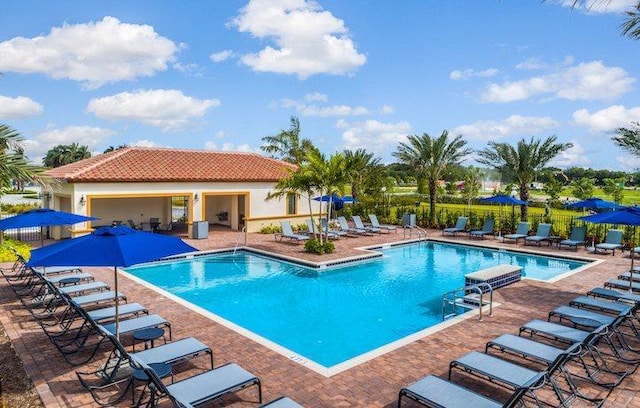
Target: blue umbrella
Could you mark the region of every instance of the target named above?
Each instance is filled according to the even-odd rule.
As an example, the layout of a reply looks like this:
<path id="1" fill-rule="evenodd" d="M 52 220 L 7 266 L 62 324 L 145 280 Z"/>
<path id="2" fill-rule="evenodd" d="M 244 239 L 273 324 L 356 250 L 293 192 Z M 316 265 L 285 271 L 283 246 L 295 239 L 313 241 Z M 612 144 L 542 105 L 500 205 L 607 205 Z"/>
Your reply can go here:
<path id="1" fill-rule="evenodd" d="M 613 224 L 633 226 L 634 228 L 634 238 L 635 236 L 635 227 L 640 225 L 640 208 L 636 207 L 625 207 L 623 206 L 616 210 L 602 213 L 579 217 L 583 221 L 602 224 Z M 634 252 L 632 248 L 630 256 L 631 257 L 630 282 L 630 291 L 633 280 L 633 275 L 634 269 L 633 265 L 634 261 Z"/>
<path id="2" fill-rule="evenodd" d="M 37 249 L 31 252 L 31 257 L 27 265 L 31 267 L 42 266 L 113 266 L 115 278 L 115 291 L 118 292 L 118 267 L 126 267 L 140 263 L 154 261 L 165 257 L 198 250 L 185 243 L 178 237 L 139 231 L 123 226 L 99 228 L 90 234 Z M 116 338 L 119 334 L 118 300 L 116 296 Z"/>
<path id="3" fill-rule="evenodd" d="M 342 199 L 343 202 L 346 203 L 356 203 L 357 201 L 358 200 L 351 196 L 343 196 Z"/>
<path id="4" fill-rule="evenodd" d="M 342 209 L 345 201 L 341 197 L 334 193 L 330 196 L 328 195 L 324 195 L 316 197 L 313 198 L 313 200 L 322 202 L 333 203 L 334 206 L 336 210 L 338 210 Z"/>
<path id="5" fill-rule="evenodd" d="M 42 227 L 49 226 L 72 225 L 81 222 L 100 219 L 99 218 L 80 215 L 49 209 L 34 209 L 15 216 L 4 219 L 0 221 L 0 231 L 17 228 L 34 227 L 40 227 L 41 231 L 41 247 L 43 244 L 43 240 Z"/>
<path id="6" fill-rule="evenodd" d="M 499 231 L 499 237 L 501 236 L 502 224 L 502 204 L 519 205 L 527 205 L 527 201 L 523 201 L 511 196 L 502 194 L 499 194 L 491 197 L 481 198 L 479 201 L 483 203 L 487 203 L 500 204 L 500 213 L 501 223 Z"/>
<path id="7" fill-rule="evenodd" d="M 585 200 L 569 204 L 564 207 L 569 208 L 576 208 L 605 209 L 618 209 L 622 207 L 622 206 L 616 203 L 604 200 L 600 198 L 593 197 Z"/>

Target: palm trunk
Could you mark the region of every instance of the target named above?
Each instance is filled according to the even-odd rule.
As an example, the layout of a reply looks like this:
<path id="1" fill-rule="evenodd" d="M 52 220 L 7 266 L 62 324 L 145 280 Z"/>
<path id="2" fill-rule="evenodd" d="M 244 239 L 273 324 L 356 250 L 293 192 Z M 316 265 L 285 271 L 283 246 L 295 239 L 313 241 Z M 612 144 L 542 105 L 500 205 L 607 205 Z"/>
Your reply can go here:
<path id="1" fill-rule="evenodd" d="M 429 227 L 434 227 L 435 225 L 436 206 L 437 198 L 437 184 L 435 179 L 429 179 L 428 183 L 429 193 L 430 212 L 429 213 Z"/>
<path id="2" fill-rule="evenodd" d="M 520 191 L 520 198 L 522 201 L 526 201 L 528 202 L 530 197 L 528 184 L 524 183 L 521 183 L 519 187 Z M 527 221 L 528 217 L 528 205 L 521 205 L 520 207 L 521 217 L 521 221 Z"/>

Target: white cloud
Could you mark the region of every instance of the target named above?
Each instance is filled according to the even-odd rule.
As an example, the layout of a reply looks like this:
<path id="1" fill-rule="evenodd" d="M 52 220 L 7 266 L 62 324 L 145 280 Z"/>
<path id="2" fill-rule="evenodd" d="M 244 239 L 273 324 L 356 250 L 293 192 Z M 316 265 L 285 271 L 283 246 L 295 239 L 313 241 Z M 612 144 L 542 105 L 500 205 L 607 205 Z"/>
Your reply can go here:
<path id="1" fill-rule="evenodd" d="M 575 124 L 585 127 L 594 132 L 609 132 L 621 127 L 626 127 L 632 122 L 640 122 L 640 107 L 637 107 L 628 109 L 620 105 L 614 105 L 591 114 L 585 108 L 574 112 L 572 116 Z"/>
<path id="2" fill-rule="evenodd" d="M 586 155 L 586 151 L 579 143 L 572 139 L 571 143 L 573 143 L 573 147 L 570 148 L 560 153 L 560 154 L 550 161 L 548 165 L 553 167 L 566 168 L 575 166 L 578 167 L 584 167 L 588 166 L 592 163 Z"/>
<path id="3" fill-rule="evenodd" d="M 0 43 L 0 71 L 28 74 L 37 73 L 46 75 L 56 79 L 66 78 L 83 82 L 87 88 L 95 88 L 107 83 L 133 79 L 142 76 L 151 76 L 157 72 L 166 70 L 169 62 L 173 61 L 179 47 L 170 40 L 157 34 L 152 26 L 122 23 L 116 18 L 106 16 L 101 21 L 53 28 L 48 35 L 31 38 L 17 37 Z"/>
<path id="4" fill-rule="evenodd" d="M 222 130 L 220 130 L 216 132 L 215 135 L 216 138 L 223 138 L 225 134 L 226 133 Z"/>
<path id="5" fill-rule="evenodd" d="M 40 163 L 47 151 L 57 145 L 68 145 L 74 143 L 81 145 L 86 145 L 90 150 L 94 150 L 96 146 L 100 144 L 116 133 L 112 130 L 86 126 L 69 126 L 60 129 L 52 128 L 48 129 L 24 141 L 25 153 L 32 162 Z"/>
<path id="6" fill-rule="evenodd" d="M 235 56 L 232 50 L 224 50 L 210 55 L 210 59 L 214 62 L 222 62 L 231 58 Z"/>
<path id="7" fill-rule="evenodd" d="M 623 171 L 635 171 L 640 168 L 640 157 L 634 155 L 626 154 L 614 157 L 619 166 Z"/>
<path id="8" fill-rule="evenodd" d="M 549 74 L 513 82 L 507 81 L 502 84 L 490 84 L 482 96 L 483 100 L 489 102 L 509 102 L 523 100 L 538 96 L 544 96 L 558 99 L 579 100 L 610 100 L 631 91 L 636 80 L 620 67 L 607 67 L 600 61 L 592 61 L 574 66 L 563 68 Z"/>
<path id="9" fill-rule="evenodd" d="M 179 90 L 156 89 L 158 90 L 140 90 L 132 93 L 125 92 L 111 96 L 91 99 L 86 109 L 102 119 L 139 121 L 145 124 L 160 128 L 164 131 L 182 130 L 193 125 L 194 119 L 203 117 L 209 108 L 220 106 L 220 101 L 216 99 L 207 99 L 201 100 L 186 96 Z"/>
<path id="10" fill-rule="evenodd" d="M 328 100 L 328 95 L 317 92 L 313 92 L 304 96 L 304 100 L 307 102 L 327 102 Z"/>
<path id="11" fill-rule="evenodd" d="M 299 105 L 295 107 L 301 115 L 309 117 L 313 116 L 316 117 L 356 116 L 369 115 L 370 113 L 368 109 L 363 107 L 352 107 L 345 105 L 337 105 L 321 107 L 314 105 Z"/>
<path id="12" fill-rule="evenodd" d="M 41 104 L 38 103 L 27 97 L 20 96 L 13 98 L 0 95 L 0 118 L 5 119 L 20 119 L 40 115 L 44 110 Z"/>
<path id="13" fill-rule="evenodd" d="M 384 115 L 393 114 L 395 110 L 394 110 L 393 106 L 388 105 L 384 105 L 380 108 L 379 113 L 379 114 Z"/>
<path id="14" fill-rule="evenodd" d="M 366 57 L 358 52 L 354 43 L 349 36 L 343 20 L 337 18 L 328 11 L 324 11 L 315 1 L 297 0 L 251 0 L 231 23 L 241 32 L 247 32 L 259 39 L 272 39 L 275 46 L 267 46 L 257 53 L 242 55 L 241 62 L 260 72 L 271 72 L 297 75 L 301 80 L 317 74 L 328 74 L 343 75 L 352 73 L 366 62 Z"/>
<path id="15" fill-rule="evenodd" d="M 156 142 L 146 139 L 142 139 L 137 141 L 130 143 L 130 146 L 137 147 L 144 147 L 148 148 L 157 147 L 167 147 L 165 146 L 161 146 L 156 143 Z"/>
<path id="16" fill-rule="evenodd" d="M 464 80 L 469 79 L 475 77 L 491 77 L 497 75 L 499 69 L 492 68 L 480 71 L 477 71 L 473 69 L 457 70 L 452 71 L 449 75 L 450 80 Z"/>
<path id="17" fill-rule="evenodd" d="M 368 120 L 361 122 L 350 123 L 342 119 L 337 122 L 336 127 L 343 130 L 342 139 L 343 145 L 345 149 L 352 149 L 365 148 L 369 151 L 381 155 L 383 154 L 388 155 L 389 151 L 394 150 L 399 142 L 406 142 L 406 136 L 411 133 L 412 129 L 411 125 L 405 121 L 394 123 L 385 123 L 375 120 Z"/>
<path id="18" fill-rule="evenodd" d="M 253 148 L 248 144 L 244 144 L 236 145 L 230 142 L 226 142 L 219 146 L 213 141 L 207 141 L 205 144 L 205 150 L 228 151 L 251 152 L 258 152 L 260 149 Z"/>
<path id="19" fill-rule="evenodd" d="M 564 0 L 562 3 L 563 6 L 573 8 L 591 13 L 620 13 L 633 7 L 637 2 L 634 0 L 578 0 L 576 4 L 576 0 Z"/>
<path id="20" fill-rule="evenodd" d="M 498 121 L 485 120 L 459 126 L 452 130 L 451 134 L 462 134 L 465 138 L 485 141 L 503 139 L 512 136 L 533 135 L 538 134 L 558 126 L 558 122 L 549 117 L 530 117 L 518 115 L 513 115 Z"/>

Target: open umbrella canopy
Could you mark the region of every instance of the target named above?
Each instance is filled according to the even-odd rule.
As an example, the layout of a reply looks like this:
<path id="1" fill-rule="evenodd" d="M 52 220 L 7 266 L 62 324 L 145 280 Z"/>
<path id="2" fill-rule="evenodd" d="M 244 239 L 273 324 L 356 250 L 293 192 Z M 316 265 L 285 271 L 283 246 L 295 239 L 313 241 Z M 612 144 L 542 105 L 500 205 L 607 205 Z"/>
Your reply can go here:
<path id="1" fill-rule="evenodd" d="M 140 263 L 149 262 L 173 255 L 197 250 L 184 242 L 177 237 L 134 230 L 124 226 L 99 228 L 90 234 L 33 250 L 27 266 L 101 266 L 126 267 Z"/>
<path id="2" fill-rule="evenodd" d="M 80 215 L 48 209 L 34 209 L 15 216 L 0 220 L 0 230 L 4 230 L 17 228 L 55 226 L 64 225 L 72 225 L 81 222 L 100 219 L 99 218 Z"/>
<path id="3" fill-rule="evenodd" d="M 635 226 L 640 226 L 640 208 L 636 207 L 619 207 L 617 210 L 579 217 L 578 219 L 588 222 L 604 224 L 613 224 Z"/>
<path id="4" fill-rule="evenodd" d="M 569 208 L 576 208 L 581 209 L 579 208 L 600 209 L 618 209 L 622 207 L 622 206 L 614 202 L 607 201 L 600 198 L 593 197 L 585 200 L 569 204 L 564 207 Z"/>
<path id="5" fill-rule="evenodd" d="M 501 204 L 522 205 L 527 205 L 527 202 L 518 199 L 507 195 L 500 194 L 493 196 L 479 199 L 480 202 L 487 203 Z"/>

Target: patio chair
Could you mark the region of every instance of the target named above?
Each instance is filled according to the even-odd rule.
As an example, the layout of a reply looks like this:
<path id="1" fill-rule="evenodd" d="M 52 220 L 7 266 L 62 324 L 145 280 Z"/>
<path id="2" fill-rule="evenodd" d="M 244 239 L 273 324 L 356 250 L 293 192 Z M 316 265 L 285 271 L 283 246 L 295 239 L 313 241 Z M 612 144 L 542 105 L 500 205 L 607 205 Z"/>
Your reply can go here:
<path id="1" fill-rule="evenodd" d="M 640 307 L 640 295 L 636 294 L 632 294 L 628 292 L 622 292 L 612 289 L 597 287 L 590 290 L 587 294 L 589 296 L 611 300 L 618 302 L 625 303 L 629 303 Z"/>
<path id="2" fill-rule="evenodd" d="M 484 221 L 482 229 L 478 230 L 471 230 L 469 233 L 469 238 L 477 238 L 484 239 L 485 236 L 488 235 L 494 234 L 493 228 L 494 230 L 495 220 L 492 218 L 486 218 Z"/>
<path id="3" fill-rule="evenodd" d="M 281 242 L 283 238 L 287 238 L 291 241 L 299 241 L 297 242 L 308 240 L 310 237 L 307 235 L 298 234 L 294 233 L 289 221 L 280 221 L 281 228 L 282 232 L 274 234 L 277 241 L 279 236 Z"/>
<path id="4" fill-rule="evenodd" d="M 611 229 L 607 231 L 607 234 L 604 242 L 595 245 L 595 253 L 598 253 L 598 250 L 608 251 L 612 251 L 612 256 L 615 256 L 615 250 L 620 248 L 623 252 L 623 247 L 622 242 L 623 230 Z"/>
<path id="5" fill-rule="evenodd" d="M 141 226 L 135 224 L 135 223 L 132 219 L 128 219 L 127 222 L 127 223 L 130 227 L 131 228 L 135 230 L 141 230 Z"/>
<path id="6" fill-rule="evenodd" d="M 456 384 L 432 375 L 429 375 L 400 390 L 398 400 L 397 407 L 400 408 L 403 397 L 414 401 L 422 405 L 429 407 L 466 408 L 473 407 L 488 408 L 512 407 L 517 406 L 526 393 L 538 386 L 540 382 L 543 382 L 546 375 L 545 371 L 533 378 L 522 387 L 516 389 L 505 403 L 501 403 Z"/>
<path id="7" fill-rule="evenodd" d="M 154 393 L 151 397 L 151 405 L 155 407 L 155 401 L 160 398 L 167 397 L 176 405 L 180 407 L 190 407 L 206 403 L 228 394 L 238 391 L 251 386 L 257 386 L 259 403 L 262 403 L 262 392 L 260 379 L 235 363 L 229 363 L 197 375 L 166 385 L 151 367 L 134 355 L 130 355 L 133 368 L 142 369 L 153 385 Z"/>
<path id="8" fill-rule="evenodd" d="M 414 229 L 412 228 L 417 228 L 417 218 L 416 214 L 414 214 L 404 213 L 402 219 L 402 227 L 405 228 Z"/>
<path id="9" fill-rule="evenodd" d="M 259 406 L 258 408 L 303 408 L 303 406 L 299 404 L 290 398 L 285 396 L 283 396 L 276 399 Z"/>
<path id="10" fill-rule="evenodd" d="M 633 292 L 640 292 L 640 282 L 625 280 L 617 278 L 619 279 L 611 279 L 605 282 L 604 285 L 605 288 L 609 288 L 626 290 L 630 290 Z"/>
<path id="11" fill-rule="evenodd" d="M 173 222 L 169 222 L 168 224 L 164 225 L 158 225 L 156 228 L 155 232 L 168 233 L 172 231 L 173 227 Z"/>
<path id="12" fill-rule="evenodd" d="M 450 234 L 454 236 L 459 232 L 465 232 L 468 219 L 468 217 L 460 216 L 458 218 L 454 227 L 444 228 L 441 235 Z"/>
<path id="13" fill-rule="evenodd" d="M 344 216 L 340 216 L 338 217 L 337 218 L 338 222 L 342 231 L 346 231 L 348 233 L 356 235 L 356 236 L 361 235 L 368 235 L 368 233 L 366 229 L 354 227 L 354 228 L 350 227 L 345 217 Z"/>
<path id="14" fill-rule="evenodd" d="M 321 235 L 326 238 L 332 239 L 336 239 L 340 237 L 335 233 L 331 231 L 325 233 L 325 229 L 320 229 L 311 219 L 307 219 L 306 221 L 307 227 L 307 231 L 308 235 L 317 237 Z"/>
<path id="15" fill-rule="evenodd" d="M 547 242 L 550 246 L 551 242 L 549 238 L 551 231 L 551 224 L 541 223 L 538 226 L 538 227 L 535 235 L 525 237 L 524 242 L 525 245 L 530 244 L 536 244 L 540 247 L 542 242 Z"/>
<path id="16" fill-rule="evenodd" d="M 514 390 L 514 392 L 519 389 L 528 388 L 527 393 L 534 398 L 538 406 L 542 406 L 541 402 L 535 392 L 535 391 L 543 386 L 548 378 L 548 373 L 545 371 L 536 371 L 495 356 L 476 351 L 473 351 L 451 361 L 449 368 L 449 372 L 448 379 L 451 380 L 454 369 L 458 369 L 464 372 L 484 379 L 492 383 L 498 384 Z M 538 383 L 533 386 L 528 385 L 537 378 Z"/>
<path id="17" fill-rule="evenodd" d="M 511 240 L 515 241 L 516 245 L 520 239 L 525 239 L 528 235 L 529 227 L 529 223 L 527 222 L 520 222 L 518 225 L 516 232 L 513 234 L 508 234 L 503 236 L 503 242 L 508 241 L 506 240 Z"/>
<path id="18" fill-rule="evenodd" d="M 153 232 L 155 232 L 155 231 L 161 223 L 159 217 L 151 217 L 149 220 L 150 227 Z"/>
<path id="19" fill-rule="evenodd" d="M 586 226 L 574 226 L 571 230 L 570 236 L 568 239 L 562 240 L 558 243 L 558 247 L 560 250 L 564 246 L 572 248 L 577 251 L 579 245 L 585 246 L 586 244 L 585 238 L 586 234 Z"/>
<path id="20" fill-rule="evenodd" d="M 387 233 L 393 232 L 392 231 L 397 234 L 397 227 L 393 225 L 385 224 L 380 224 L 375 214 L 368 214 L 369 219 L 372 227 L 375 228 L 379 229 L 381 231 L 387 231 Z"/>
<path id="21" fill-rule="evenodd" d="M 360 216 L 356 215 L 355 214 L 352 218 L 355 228 L 361 230 L 363 229 L 368 232 L 375 233 L 380 233 L 381 229 L 376 227 L 370 226 L 365 226 Z"/>
<path id="22" fill-rule="evenodd" d="M 322 218 L 321 221 L 321 225 L 322 231 L 329 231 L 329 233 L 333 234 L 337 237 L 347 237 L 348 233 L 349 232 L 334 229 L 329 226 L 328 225 L 328 221 L 326 218 Z"/>

